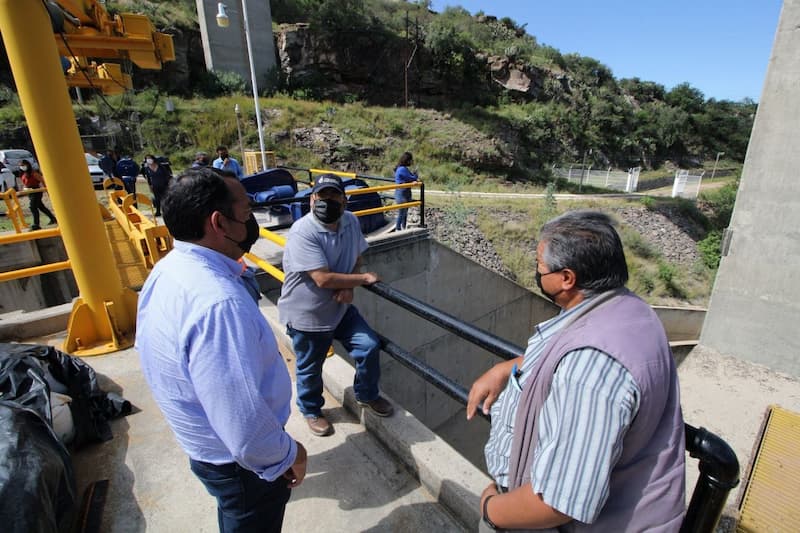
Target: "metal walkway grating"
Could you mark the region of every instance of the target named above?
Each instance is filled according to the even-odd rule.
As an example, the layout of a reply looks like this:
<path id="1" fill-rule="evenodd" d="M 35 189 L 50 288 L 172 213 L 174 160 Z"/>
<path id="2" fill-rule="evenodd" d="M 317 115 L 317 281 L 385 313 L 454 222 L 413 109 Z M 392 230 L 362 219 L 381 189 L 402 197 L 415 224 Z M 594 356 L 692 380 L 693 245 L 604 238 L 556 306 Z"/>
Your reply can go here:
<path id="1" fill-rule="evenodd" d="M 800 415 L 777 406 L 771 406 L 767 412 L 765 422 L 756 444 L 754 457 L 739 507 L 740 515 L 737 527 L 737 533 L 784 532 L 798 531 L 800 524 Z"/>

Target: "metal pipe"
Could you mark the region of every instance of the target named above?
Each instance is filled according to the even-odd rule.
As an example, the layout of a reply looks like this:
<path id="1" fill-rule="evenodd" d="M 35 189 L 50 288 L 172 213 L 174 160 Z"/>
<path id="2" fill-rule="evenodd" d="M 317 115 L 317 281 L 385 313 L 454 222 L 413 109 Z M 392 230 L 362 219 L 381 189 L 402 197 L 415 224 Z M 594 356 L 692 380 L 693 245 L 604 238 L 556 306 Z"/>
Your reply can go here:
<path id="1" fill-rule="evenodd" d="M 735 453 L 723 439 L 703 428 L 697 428 L 685 423 L 685 435 L 686 449 L 691 457 L 699 459 L 700 475 L 694 489 L 691 500 L 681 527 L 681 533 L 700 532 L 698 533 L 714 532 L 719 521 L 730 491 L 739 484 L 739 463 Z"/>
<path id="2" fill-rule="evenodd" d="M 393 342 L 382 335 L 378 334 L 382 344 L 381 349 L 390 355 L 407 368 L 444 393 L 451 398 L 466 406 L 468 399 L 468 390 L 446 376 L 432 367 L 417 359 Z M 483 413 L 482 405 L 477 410 L 479 415 L 489 420 L 489 416 Z"/>
<path id="3" fill-rule="evenodd" d="M 524 354 L 524 349 L 506 341 L 486 331 L 464 322 L 459 319 L 395 289 L 383 282 L 379 282 L 364 287 L 364 288 L 459 336 L 480 347 L 507 360 L 516 358 Z"/>
<path id="4" fill-rule="evenodd" d="M 70 269 L 70 260 L 52 263 L 20 269 L 10 271 L 0 272 L 0 282 L 4 282 L 44 274 Z"/>

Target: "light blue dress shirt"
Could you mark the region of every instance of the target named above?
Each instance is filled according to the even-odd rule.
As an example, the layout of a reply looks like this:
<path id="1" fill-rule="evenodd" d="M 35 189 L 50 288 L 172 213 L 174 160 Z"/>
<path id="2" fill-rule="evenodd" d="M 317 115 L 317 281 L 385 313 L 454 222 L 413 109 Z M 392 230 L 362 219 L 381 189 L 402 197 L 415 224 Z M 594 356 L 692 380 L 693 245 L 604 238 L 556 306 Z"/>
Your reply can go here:
<path id="1" fill-rule="evenodd" d="M 228 160 L 229 160 L 228 165 L 224 164 L 223 160 L 220 158 L 215 159 L 212 163 L 213 167 L 218 169 L 230 171 L 236 174 L 237 178 L 241 180 L 244 176 L 243 170 L 241 166 L 235 158 L 229 157 Z"/>
<path id="2" fill-rule="evenodd" d="M 144 374 L 155 399 L 185 452 L 193 459 L 214 464 L 236 463 L 270 481 L 275 480 L 293 464 L 297 453 L 296 442 L 283 430 L 290 413 L 291 381 L 272 332 L 240 278 L 241 264 L 211 249 L 176 240 L 174 249 L 154 267 L 139 294 L 136 345 Z"/>

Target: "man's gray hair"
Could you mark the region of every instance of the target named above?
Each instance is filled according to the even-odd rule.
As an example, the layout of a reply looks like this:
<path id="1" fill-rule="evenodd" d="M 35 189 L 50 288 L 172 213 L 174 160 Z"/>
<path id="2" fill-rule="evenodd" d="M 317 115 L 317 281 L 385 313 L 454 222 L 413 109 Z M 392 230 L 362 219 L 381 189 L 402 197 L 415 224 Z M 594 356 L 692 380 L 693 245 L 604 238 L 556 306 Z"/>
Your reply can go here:
<path id="1" fill-rule="evenodd" d="M 547 222 L 542 228 L 539 235 L 539 241 L 544 242 L 543 259 L 549 271 L 556 271 L 568 268 L 576 273 L 577 280 L 576 286 L 587 296 L 624 286 L 628 279 L 628 272 L 622 243 L 611 218 L 607 215 L 598 211 L 580 210 L 566 213 Z"/>

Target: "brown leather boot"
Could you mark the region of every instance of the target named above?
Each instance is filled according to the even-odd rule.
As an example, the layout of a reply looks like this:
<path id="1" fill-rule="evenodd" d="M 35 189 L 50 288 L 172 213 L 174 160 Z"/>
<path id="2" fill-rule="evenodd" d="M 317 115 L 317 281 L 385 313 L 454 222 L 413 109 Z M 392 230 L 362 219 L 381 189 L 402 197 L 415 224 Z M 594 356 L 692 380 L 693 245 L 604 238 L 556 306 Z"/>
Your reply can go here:
<path id="1" fill-rule="evenodd" d="M 306 417 L 305 419 L 312 433 L 318 436 L 327 436 L 333 433 L 333 429 L 332 425 L 328 422 L 324 416 L 321 415 L 317 416 Z"/>

